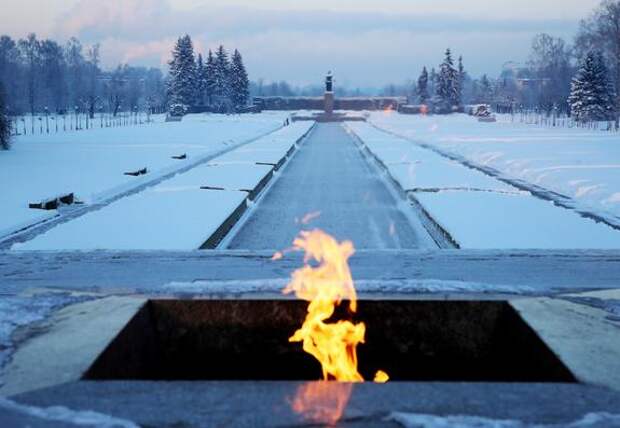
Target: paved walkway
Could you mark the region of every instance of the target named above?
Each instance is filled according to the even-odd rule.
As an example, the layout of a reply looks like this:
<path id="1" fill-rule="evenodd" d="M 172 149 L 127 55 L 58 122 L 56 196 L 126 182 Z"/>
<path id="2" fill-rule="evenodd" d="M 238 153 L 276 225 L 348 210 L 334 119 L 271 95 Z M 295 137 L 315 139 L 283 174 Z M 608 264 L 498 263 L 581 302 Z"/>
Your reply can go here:
<path id="1" fill-rule="evenodd" d="M 354 141 L 340 123 L 319 124 L 283 171 L 281 175 L 230 241 L 226 248 L 257 250 L 288 248 L 301 229 L 320 228 L 341 239 L 351 239 L 357 249 L 437 248 L 417 218 L 409 219 L 397 205 L 401 202 L 394 198 L 377 172 L 364 158 Z M 305 216 L 313 217 L 313 213 L 321 213 L 307 224 L 302 224 Z"/>

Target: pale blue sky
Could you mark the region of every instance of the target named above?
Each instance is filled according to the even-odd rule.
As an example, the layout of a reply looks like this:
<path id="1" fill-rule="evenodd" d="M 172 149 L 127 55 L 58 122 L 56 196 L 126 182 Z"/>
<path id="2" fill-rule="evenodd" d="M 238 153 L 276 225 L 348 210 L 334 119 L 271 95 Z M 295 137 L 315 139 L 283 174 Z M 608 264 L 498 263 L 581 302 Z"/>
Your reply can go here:
<path id="1" fill-rule="evenodd" d="M 389 82 L 401 82 L 417 74 L 422 65 L 434 65 L 440 62 L 443 50 L 448 46 L 465 58 L 467 68 L 475 75 L 485 72 L 498 73 L 504 61 L 526 61 L 532 35 L 544 31 L 571 39 L 581 19 L 587 16 L 600 0 L 332 0 L 1 0 L 3 13 L 0 17 L 0 31 L 19 38 L 33 31 L 41 36 L 62 39 L 75 35 L 86 43 L 101 42 L 104 64 L 109 67 L 123 61 L 158 66 L 164 64 L 175 38 L 185 31 L 194 37 L 198 50 L 205 50 L 222 43 L 243 53 L 252 78 L 284 79 L 301 84 L 319 81 L 327 69 L 334 69 L 338 82 L 354 86 L 379 86 Z"/>

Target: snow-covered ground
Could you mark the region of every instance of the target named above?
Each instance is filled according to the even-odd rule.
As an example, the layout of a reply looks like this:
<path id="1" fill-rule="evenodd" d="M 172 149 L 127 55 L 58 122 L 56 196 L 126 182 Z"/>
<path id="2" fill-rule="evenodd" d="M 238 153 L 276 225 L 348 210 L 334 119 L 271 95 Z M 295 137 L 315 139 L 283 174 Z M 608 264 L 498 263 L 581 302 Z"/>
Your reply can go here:
<path id="1" fill-rule="evenodd" d="M 349 123 L 349 127 L 381 162 L 404 190 L 412 192 L 432 218 L 447 231 L 462 248 L 479 249 L 558 249 L 563 248 L 586 249 L 601 249 L 620 248 L 620 232 L 606 225 L 583 217 L 574 211 L 555 205 L 488 175 L 442 156 L 428 149 L 420 147 L 409 140 L 386 133 L 366 123 Z M 445 121 L 455 135 L 451 138 L 458 140 L 482 125 L 472 118 L 462 115 L 436 118 L 379 113 L 372 116 L 375 123 L 403 135 L 412 136 L 420 142 L 440 145 L 442 140 L 424 126 L 434 127 L 434 120 Z M 507 128 L 495 126 L 496 139 L 501 139 L 504 131 L 508 135 Z M 620 179 L 615 177 L 616 184 L 620 187 Z M 470 142 L 468 147 L 475 146 L 476 142 Z M 550 163 L 553 155 L 548 153 Z M 617 158 L 620 164 L 620 150 Z"/>
<path id="2" fill-rule="evenodd" d="M 22 250 L 66 250 L 129 249 L 152 250 L 158 249 L 177 250 L 190 250 L 199 248 L 226 220 L 238 207 L 245 203 L 249 192 L 272 171 L 274 165 L 266 165 L 262 163 L 277 164 L 293 146 L 312 126 L 313 122 L 297 122 L 253 142 L 214 159 L 205 164 L 173 177 L 134 195 L 123 198 L 104 207 L 62 224 L 23 244 L 15 244 L 12 248 Z"/>
<path id="3" fill-rule="evenodd" d="M 475 118 L 464 115 L 433 116 L 402 115 L 395 113 L 378 112 L 370 114 L 370 121 L 377 126 L 413 140 L 431 145 L 484 166 L 492 167 L 508 176 L 523 180 L 572 198 L 583 207 L 600 213 L 607 218 L 612 218 L 620 225 L 620 137 L 617 133 L 575 128 L 553 128 L 511 122 L 510 116 L 499 116 L 498 123 L 480 123 Z"/>
<path id="4" fill-rule="evenodd" d="M 0 153 L 0 180 L 3 184 L 0 200 L 2 212 L 0 219 L 0 237 L 31 223 L 56 215 L 56 211 L 44 211 L 28 208 L 28 204 L 59 195 L 73 192 L 79 200 L 89 203 L 104 200 L 148 180 L 171 171 L 235 144 L 263 135 L 278 128 L 289 114 L 285 112 L 269 112 L 255 115 L 226 116 L 222 115 L 188 115 L 179 123 L 156 122 L 151 124 L 44 135 L 29 135 L 16 137 L 12 150 Z M 127 176 L 123 174 L 147 167 L 149 172 L 146 176 L 138 177 Z M 171 157 L 187 154 L 186 160 L 176 160 Z"/>

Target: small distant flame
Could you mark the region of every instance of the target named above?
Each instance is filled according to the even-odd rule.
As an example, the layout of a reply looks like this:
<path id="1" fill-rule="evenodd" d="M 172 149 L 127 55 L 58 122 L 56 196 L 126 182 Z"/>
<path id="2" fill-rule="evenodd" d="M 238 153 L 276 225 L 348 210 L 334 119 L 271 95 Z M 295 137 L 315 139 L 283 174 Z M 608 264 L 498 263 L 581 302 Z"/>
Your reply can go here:
<path id="1" fill-rule="evenodd" d="M 317 218 L 319 218 L 321 214 L 321 212 L 319 211 L 314 211 L 316 212 L 312 212 L 305 215 L 304 216 L 301 221 L 302 224 L 306 225 L 308 224 Z"/>
<path id="2" fill-rule="evenodd" d="M 427 115 L 429 111 L 429 109 L 427 105 L 423 104 L 420 107 L 420 113 L 423 115 Z"/>
<path id="3" fill-rule="evenodd" d="M 381 370 L 379 370 L 375 375 L 374 382 L 377 383 L 386 383 L 389 379 L 389 375 L 385 372 Z"/>

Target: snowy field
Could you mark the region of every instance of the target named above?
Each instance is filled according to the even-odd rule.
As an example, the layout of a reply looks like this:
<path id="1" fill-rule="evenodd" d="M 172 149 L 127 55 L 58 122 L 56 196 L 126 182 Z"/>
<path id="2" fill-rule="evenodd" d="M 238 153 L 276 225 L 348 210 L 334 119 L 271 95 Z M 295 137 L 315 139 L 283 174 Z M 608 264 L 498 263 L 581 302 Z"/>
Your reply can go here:
<path id="1" fill-rule="evenodd" d="M 55 215 L 56 211 L 43 211 L 28 208 L 28 204 L 59 195 L 73 192 L 78 199 L 86 203 L 96 203 L 193 162 L 200 158 L 225 149 L 230 146 L 263 135 L 280 127 L 289 114 L 285 112 L 273 112 L 257 115 L 226 116 L 222 115 L 187 115 L 181 123 L 168 123 L 158 122 L 150 124 L 45 135 L 16 137 L 12 150 L 0 153 L 0 179 L 5 185 L 0 196 L 2 211 L 0 218 L 0 237 L 29 224 Z M 139 177 L 128 176 L 123 173 L 139 170 L 147 167 L 149 174 Z M 188 159 L 176 160 L 171 157 L 185 155 Z"/>
<path id="2" fill-rule="evenodd" d="M 410 141 L 381 131 L 367 123 L 349 123 L 348 128 L 357 135 L 371 152 L 385 167 L 393 179 L 406 191 L 411 192 L 435 221 L 454 238 L 461 248 L 476 249 L 609 249 L 620 248 L 620 233 L 608 226 L 583 217 L 574 211 L 556 206 L 551 202 L 536 197 L 495 178 L 444 157 L 428 149 L 422 148 Z M 460 141 L 483 126 L 470 117 L 462 115 L 436 118 L 378 113 L 373 116 L 373 121 L 378 125 L 415 138 L 424 143 L 441 144 L 441 138 L 434 134 L 441 132 L 435 121 L 441 121 L 455 133 L 451 138 Z M 508 125 L 485 124 L 487 137 L 493 129 L 498 141 L 505 134 L 510 135 Z M 487 143 L 477 143 L 470 141 L 468 147 L 483 149 Z M 516 141 L 511 147 L 516 156 L 518 147 Z M 553 162 L 552 154 L 547 153 L 548 162 Z M 620 178 L 615 177 L 616 186 L 620 187 Z M 543 156 L 545 148 L 543 143 L 539 156 Z M 609 177 L 607 181 L 612 184 L 615 178 Z M 535 146 L 528 145 L 528 150 L 534 150 Z M 620 150 L 618 157 L 620 165 Z"/>
<path id="3" fill-rule="evenodd" d="M 312 127 L 313 122 L 297 122 L 246 145 L 213 159 L 204 165 L 199 166 L 136 194 L 118 200 L 109 205 L 62 224 L 23 244 L 15 244 L 12 248 L 22 250 L 163 250 L 197 250 L 227 219 L 237 208 L 246 203 L 249 194 L 273 169 L 287 154 L 298 140 Z"/>
<path id="4" fill-rule="evenodd" d="M 497 123 L 480 123 L 474 118 L 464 115 L 438 116 L 417 116 L 378 112 L 371 114 L 370 119 L 373 124 L 402 136 L 431 145 L 484 166 L 492 167 L 508 176 L 526 181 L 574 199 L 579 206 L 598 213 L 620 225 L 620 137 L 617 133 L 575 128 L 553 128 L 511 122 L 510 116 L 499 116 Z"/>

